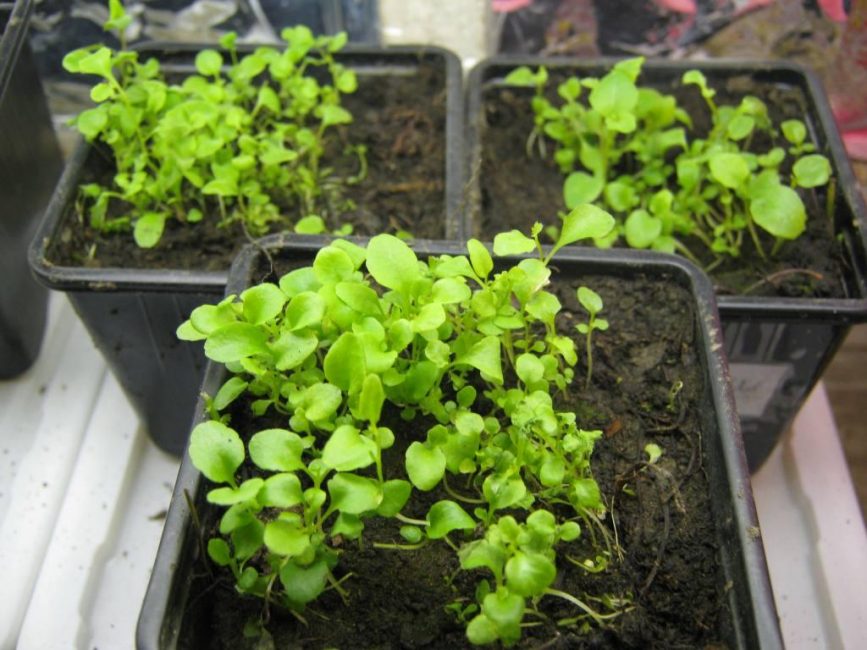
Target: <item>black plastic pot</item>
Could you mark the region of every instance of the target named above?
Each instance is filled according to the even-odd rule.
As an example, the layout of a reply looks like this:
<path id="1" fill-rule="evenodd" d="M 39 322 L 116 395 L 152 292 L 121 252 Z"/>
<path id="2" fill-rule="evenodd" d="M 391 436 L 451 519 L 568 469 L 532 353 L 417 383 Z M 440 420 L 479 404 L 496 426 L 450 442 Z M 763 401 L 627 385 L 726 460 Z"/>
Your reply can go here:
<path id="1" fill-rule="evenodd" d="M 737 417 L 733 403 L 725 359 L 722 354 L 721 333 L 712 289 L 706 277 L 678 258 L 670 256 L 655 256 L 636 251 L 619 251 L 614 255 L 590 249 L 575 249 L 559 252 L 555 268 L 566 277 L 590 274 L 612 276 L 627 282 L 640 276 L 678 284 L 692 292 L 696 350 L 704 392 L 699 410 L 702 420 L 702 450 L 720 551 L 719 559 L 728 595 L 723 608 L 729 613 L 720 624 L 727 648 L 782 648 L 780 630 L 766 566 Z M 208 580 L 196 581 L 207 559 L 203 554 L 203 534 L 220 514 L 205 501 L 206 482 L 186 455 L 183 459 L 137 629 L 137 649 L 142 650 L 171 649 L 179 647 L 208 647 L 207 637 L 214 631 L 206 616 L 214 590 L 208 588 Z M 237 294 L 260 276 L 261 251 L 249 247 L 235 260 L 226 292 Z M 263 247 L 271 253 L 309 263 L 317 250 L 276 237 L 262 240 Z M 226 378 L 221 363 L 208 365 L 200 392 L 213 395 Z M 442 242 L 417 242 L 415 247 L 418 254 L 460 254 L 463 250 Z M 203 401 L 199 401 L 192 426 L 207 418 Z M 195 508 L 195 523 L 190 509 Z"/>
<path id="2" fill-rule="evenodd" d="M 72 218 L 77 189 L 94 153 L 93 148 L 82 141 L 72 155 L 48 207 L 44 221 L 30 250 L 30 263 L 39 280 L 48 287 L 66 293 L 157 445 L 178 456 L 183 450 L 204 367 L 204 357 L 198 347 L 180 343 L 175 336 L 176 327 L 188 317 L 193 307 L 223 295 L 228 269 L 219 272 L 112 268 L 97 269 L 55 265 L 49 255 L 51 241 L 61 233 L 65 220 Z M 349 48 L 339 56 L 341 62 L 355 69 L 358 75 L 413 75 L 424 61 L 443 68 L 447 107 L 444 207 L 444 235 L 450 238 L 461 238 L 464 228 L 458 211 L 463 183 L 461 70 L 457 56 L 444 50 L 424 47 L 418 48 L 360 49 Z M 191 71 L 197 46 L 167 45 L 162 54 L 165 71 L 180 74 Z"/>
<path id="3" fill-rule="evenodd" d="M 0 3 L 0 278 L 0 379 L 13 378 L 28 369 L 38 356 L 45 328 L 47 309 L 47 291 L 34 281 L 27 264 L 27 250 L 62 166 L 62 160 L 39 78 L 27 38 L 31 7 L 30 0 L 19 0 L 9 4 Z"/>
<path id="4" fill-rule="evenodd" d="M 845 271 L 844 299 L 784 298 L 721 295 L 717 298 L 749 466 L 754 471 L 759 468 L 792 422 L 853 324 L 867 320 L 867 213 L 820 80 L 810 71 L 789 63 L 711 60 L 707 61 L 650 61 L 644 63 L 639 84 L 671 91 L 673 85 L 687 69 L 701 69 L 711 87 L 720 87 L 727 79 L 748 77 L 753 85 L 743 92 L 757 95 L 771 105 L 770 95 L 778 90 L 800 93 L 805 112 L 802 117 L 817 151 L 829 157 L 837 183 L 834 210 L 834 231 L 840 242 Z M 518 65 L 547 66 L 549 70 L 581 76 L 599 76 L 609 69 L 616 59 L 585 60 L 573 58 L 495 57 L 480 63 L 469 75 L 467 94 L 468 163 L 473 182 L 469 190 L 470 234 L 479 233 L 483 198 L 478 170 L 485 142 L 484 102 L 502 89 L 504 77 Z M 547 207 L 540 207 L 540 214 L 548 214 Z M 522 101 L 529 101 L 529 95 L 520 95 Z"/>

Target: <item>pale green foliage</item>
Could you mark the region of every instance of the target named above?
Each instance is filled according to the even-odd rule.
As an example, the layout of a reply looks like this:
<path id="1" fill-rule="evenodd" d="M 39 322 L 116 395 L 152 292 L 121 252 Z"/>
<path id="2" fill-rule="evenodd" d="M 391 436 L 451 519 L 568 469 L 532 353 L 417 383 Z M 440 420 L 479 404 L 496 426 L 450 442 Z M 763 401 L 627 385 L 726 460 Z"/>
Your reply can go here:
<path id="1" fill-rule="evenodd" d="M 323 182 L 332 173 L 321 165 L 327 133 L 335 126 L 352 122 L 352 116 L 341 104 L 341 96 L 356 91 L 356 73 L 337 63 L 333 55 L 346 41 L 345 35 L 315 37 L 306 26 L 284 29 L 285 48 L 261 47 L 239 58 L 233 33 L 222 39 L 223 51 L 204 50 L 195 55 L 195 72 L 176 84 L 167 81 L 156 58 L 142 62 L 137 51 L 115 51 L 99 43 L 68 53 L 62 62 L 66 71 L 100 77 L 90 94 L 96 106 L 79 114 L 72 122 L 87 139 L 109 149 L 116 169 L 112 181 L 104 186 L 94 181 L 80 187 L 80 208 L 93 228 L 103 231 L 132 229 L 138 245 L 147 248 L 158 245 L 168 220 L 196 223 L 204 218 L 216 219 L 221 227 L 239 221 L 251 235 L 262 235 L 278 221 L 305 234 L 323 232 Z M 111 0 L 111 17 L 105 28 L 122 32 L 129 21 L 119 0 Z M 281 213 L 279 206 L 284 206 L 292 213 Z"/>
<path id="2" fill-rule="evenodd" d="M 536 123 L 527 143 L 538 143 L 541 154 L 546 155 L 545 139 L 555 142 L 553 157 L 565 176 L 563 190 L 566 208 L 594 201 L 616 216 L 618 224 L 608 237 L 595 239 L 599 246 L 610 246 L 622 235 L 630 247 L 680 253 L 698 261 L 685 242 L 698 241 L 715 256 L 739 256 L 747 232 L 761 257 L 765 255 L 756 227 L 773 236 L 776 250 L 782 242 L 797 238 L 805 230 L 806 216 L 803 200 L 795 188 L 815 188 L 830 182 L 830 163 L 807 140 L 807 127 L 799 120 L 785 120 L 778 130 L 769 118 L 766 105 L 756 97 L 746 95 L 737 105 L 716 105 L 716 93 L 699 70 L 688 70 L 681 79 L 685 86 L 695 86 L 709 109 L 712 125 L 705 138 L 692 133 L 692 121 L 673 97 L 636 84 L 644 60 L 640 57 L 620 62 L 602 77 L 569 78 L 557 87 L 559 105 L 546 97 L 547 71 L 519 67 L 506 77 L 507 83 L 536 89 L 531 100 Z M 758 134 L 771 143 L 767 151 L 757 152 L 753 143 Z M 784 184 L 784 169 L 790 173 L 790 187 Z"/>
<path id="3" fill-rule="evenodd" d="M 340 552 L 329 540 L 361 538 L 368 517 L 396 517 L 407 524 L 399 531 L 412 548 L 454 536 L 463 541 L 460 560 L 465 569 L 487 566 L 498 580 L 495 593 L 480 599 L 480 617 L 469 624 L 468 637 L 475 642 L 492 634 L 507 644 L 517 639 L 524 613 L 556 578 L 556 543 L 576 539 L 580 530 L 574 519 L 597 517 L 606 510 L 590 468 L 590 455 L 601 432 L 582 430 L 574 413 L 557 411 L 551 393 L 570 390 L 578 355 L 572 339 L 557 332 L 558 299 L 549 290 L 548 255 L 504 264 L 499 271 L 486 247 L 471 240 L 467 256 L 418 258 L 412 249 L 393 235 L 378 235 L 364 248 L 339 240 L 320 250 L 311 266 L 292 271 L 275 283 L 263 283 L 213 305 L 199 306 L 177 332 L 182 339 L 203 341 L 208 357 L 226 363 L 232 374 L 209 403 L 211 420 L 195 427 L 190 449 L 193 462 L 211 481 L 224 484 L 208 493 L 210 502 L 227 508 L 220 522 L 220 535 L 208 544 L 212 560 L 233 570 L 240 591 L 276 598 L 297 612 L 326 589 L 341 589 L 332 574 Z M 393 446 L 395 434 L 380 422 L 389 408 L 406 416 L 423 415 L 434 422 L 425 435 L 409 444 L 405 456 L 407 481 L 385 475 L 382 453 Z M 399 514 L 415 490 L 427 491 L 447 484 L 448 476 L 458 476 L 478 506 L 469 510 L 454 500 L 441 500 L 430 507 L 424 520 L 408 519 Z M 608 233 L 614 221 L 603 211 L 583 205 L 571 213 L 555 248 Z M 285 428 L 259 430 L 244 446 L 225 410 L 243 395 L 249 399 L 253 414 L 285 419 Z M 498 239 L 500 251 L 540 249 L 536 227 L 530 237 L 513 235 Z M 238 485 L 237 473 L 246 457 L 256 476 Z M 481 548 L 496 548 L 499 560 L 483 560 Z M 267 562 L 249 562 L 263 552 Z"/>

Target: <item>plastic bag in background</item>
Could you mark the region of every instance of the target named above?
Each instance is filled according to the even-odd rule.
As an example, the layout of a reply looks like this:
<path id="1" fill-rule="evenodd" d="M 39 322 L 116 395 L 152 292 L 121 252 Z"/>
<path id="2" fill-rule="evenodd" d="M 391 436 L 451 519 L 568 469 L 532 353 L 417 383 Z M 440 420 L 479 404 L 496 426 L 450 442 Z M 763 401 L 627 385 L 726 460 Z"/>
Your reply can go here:
<path id="1" fill-rule="evenodd" d="M 831 2 L 826 0 L 821 3 L 824 10 L 826 4 L 831 5 L 826 12 L 830 17 L 845 18 L 845 26 L 841 37 L 836 60 L 828 69 L 825 79 L 830 101 L 845 144 L 850 157 L 860 160 L 867 160 L 867 0 L 852 0 L 847 17 L 844 9 L 851 3 L 838 0 Z"/>
<path id="2" fill-rule="evenodd" d="M 651 56 L 669 55 L 706 38 L 738 17 L 769 4 L 775 0 L 534 0 L 492 0 L 493 10 L 499 14 L 497 41 L 501 53 L 536 53 L 548 55 L 561 54 L 588 56 L 603 54 L 643 54 Z"/>

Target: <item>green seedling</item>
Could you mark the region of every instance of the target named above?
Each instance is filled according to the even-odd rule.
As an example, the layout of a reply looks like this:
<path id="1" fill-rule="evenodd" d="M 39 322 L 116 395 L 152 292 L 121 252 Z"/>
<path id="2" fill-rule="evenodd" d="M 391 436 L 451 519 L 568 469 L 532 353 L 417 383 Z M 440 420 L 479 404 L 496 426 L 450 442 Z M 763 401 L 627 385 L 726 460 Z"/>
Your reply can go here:
<path id="1" fill-rule="evenodd" d="M 464 571 L 485 566 L 495 575 L 496 587 L 486 593 L 481 585 L 475 606 L 453 603 L 450 607 L 467 622 L 467 636 L 474 643 L 517 641 L 525 611 L 534 611 L 541 596 L 557 596 L 573 603 L 580 615 L 603 621 L 581 598 L 554 589 L 557 547 L 578 537 L 580 520 L 596 525 L 606 508 L 589 464 L 600 431 L 581 428 L 574 413 L 558 411 L 550 392 L 570 390 L 578 357 L 573 339 L 557 331 L 558 298 L 548 290 L 551 257 L 563 246 L 608 234 L 614 219 L 599 208 L 578 205 L 565 219 L 556 244 L 547 252 L 538 241 L 540 226 L 528 236 L 513 231 L 495 239 L 495 255 L 536 252 L 538 256 L 504 262 L 498 272 L 488 249 L 471 239 L 466 255 L 420 258 L 398 237 L 378 234 L 365 248 L 338 239 L 320 250 L 311 266 L 293 270 L 274 283 L 263 283 L 214 305 L 199 306 L 177 332 L 181 339 L 203 341 L 207 357 L 225 364 L 231 375 L 207 404 L 209 419 L 194 429 L 189 449 L 193 463 L 214 484 L 207 500 L 226 511 L 208 548 L 212 560 L 232 571 L 239 590 L 291 609 L 298 617 L 327 589 L 347 597 L 348 574 L 340 577 L 339 558 L 346 541 L 363 542 L 367 518 L 392 519 L 404 542 L 373 542 L 383 552 L 411 552 L 432 544 L 449 544 L 458 554 Z M 387 407 L 409 420 L 421 416 L 435 423 L 408 446 L 403 460 L 406 479 L 387 475 L 383 456 L 393 445 L 396 433 L 380 423 Z M 253 420 L 264 415 L 284 426 L 257 431 L 245 442 L 232 427 L 229 407 L 244 397 Z M 442 489 L 450 498 L 437 500 L 421 519 L 402 512 L 415 493 Z M 601 330 L 596 309 L 590 319 Z"/>
<path id="2" fill-rule="evenodd" d="M 585 381 L 585 389 L 589 388 L 592 376 L 593 365 L 592 360 L 592 335 L 593 331 L 604 331 L 608 329 L 609 325 L 608 320 L 597 317 L 603 306 L 602 298 L 594 291 L 586 287 L 579 287 L 577 291 L 577 297 L 581 305 L 587 310 L 589 318 L 587 323 L 580 323 L 575 327 L 579 332 L 585 336 L 586 342 L 587 371 Z"/>
<path id="3" fill-rule="evenodd" d="M 214 218 L 222 228 L 237 223 L 250 237 L 261 236 L 276 224 L 304 233 L 320 233 L 325 227 L 319 216 L 340 201 L 340 182 L 323 163 L 326 139 L 336 126 L 351 123 L 353 117 L 341 104 L 341 97 L 356 90 L 356 74 L 337 62 L 334 56 L 345 44 L 347 35 L 315 36 L 304 26 L 283 29 L 284 50 L 262 46 L 241 57 L 232 32 L 220 39 L 221 50 L 204 49 L 195 56 L 195 73 L 176 83 L 170 82 L 156 59 L 141 60 L 138 52 L 124 49 L 123 31 L 130 21 L 119 0 L 112 0 L 106 30 L 116 32 L 122 41 L 120 51 L 98 44 L 76 50 L 63 57 L 66 71 L 98 78 L 90 93 L 96 106 L 81 113 L 72 122 L 86 139 L 108 149 L 116 169 L 110 183 L 90 182 L 80 187 L 79 208 L 92 228 L 104 232 L 131 230 L 139 247 L 157 246 L 169 221 L 192 223 Z M 352 147 L 350 155 L 358 156 L 362 173 L 366 163 L 364 147 Z"/>
<path id="4" fill-rule="evenodd" d="M 801 120 L 785 120 L 778 129 L 770 120 L 766 105 L 757 97 L 745 96 L 737 105 L 717 105 L 715 92 L 701 73 L 692 69 L 682 76 L 683 85 L 696 87 L 709 109 L 712 125 L 705 138 L 691 132 L 693 122 L 673 97 L 636 84 L 644 61 L 641 57 L 618 62 L 604 77 L 570 78 L 557 86 L 557 105 L 546 95 L 547 70 L 518 67 L 505 79 L 508 84 L 533 88 L 534 128 L 529 137 L 534 142 L 554 141 L 554 158 L 564 175 L 563 198 L 567 208 L 586 202 L 597 202 L 617 217 L 618 227 L 595 244 L 608 247 L 622 236 L 630 247 L 680 253 L 699 263 L 699 256 L 686 246 L 697 242 L 717 258 L 708 268 L 714 267 L 724 256 L 739 257 L 747 235 L 762 258 L 767 256 L 758 232 L 763 231 L 774 239 L 772 255 L 785 243 L 799 237 L 805 230 L 806 212 L 801 194 L 830 183 L 830 164 L 807 139 L 807 128 Z M 757 139 L 772 143 L 766 151 L 754 151 Z M 833 184 L 829 189 L 829 210 L 833 203 Z"/>

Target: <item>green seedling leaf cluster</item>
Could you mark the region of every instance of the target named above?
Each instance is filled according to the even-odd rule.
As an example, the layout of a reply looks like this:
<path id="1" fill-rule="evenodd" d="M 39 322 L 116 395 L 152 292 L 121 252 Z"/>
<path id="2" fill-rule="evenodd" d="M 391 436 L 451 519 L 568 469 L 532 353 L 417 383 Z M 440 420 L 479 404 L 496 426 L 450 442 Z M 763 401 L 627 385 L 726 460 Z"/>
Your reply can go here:
<path id="1" fill-rule="evenodd" d="M 206 498 L 224 509 L 217 536 L 207 544 L 211 560 L 232 570 L 239 590 L 285 605 L 298 615 L 325 590 L 346 591 L 334 571 L 346 540 L 361 540 L 370 517 L 396 518 L 405 544 L 376 544 L 387 552 L 404 552 L 440 542 L 454 547 L 464 570 L 486 570 L 466 621 L 472 643 L 516 642 L 525 616 L 545 595 L 565 597 L 551 588 L 556 576 L 558 547 L 579 537 L 582 521 L 596 522 L 606 509 L 590 467 L 590 456 L 601 431 L 582 429 L 574 413 L 557 410 L 552 394 L 571 392 L 579 351 L 572 338 L 556 329 L 561 303 L 549 289 L 551 252 L 543 253 L 537 225 L 529 237 L 514 231 L 495 238 L 496 255 L 538 250 L 538 256 L 496 264 L 488 249 L 471 239 L 465 255 L 418 258 L 412 249 L 394 235 L 376 235 L 365 248 L 339 239 L 319 251 L 311 265 L 194 311 L 177 332 L 181 339 L 203 341 L 206 356 L 227 366 L 231 376 L 208 402 L 210 418 L 193 429 L 189 450 L 193 463 L 215 486 Z M 578 206 L 567 217 L 555 250 L 581 239 L 605 236 L 615 223 L 611 216 L 592 206 Z M 387 410 L 407 420 L 433 422 L 407 446 L 399 476 L 388 476 L 382 457 L 394 445 L 396 432 L 383 423 Z M 245 442 L 233 428 L 228 408 L 244 395 L 253 416 L 286 424 L 256 432 Z M 432 504 L 422 520 L 402 513 L 414 494 L 439 488 L 451 497 Z M 588 327 L 601 332 L 601 299 L 596 296 Z M 587 288 L 577 294 L 584 303 Z"/>
<path id="2" fill-rule="evenodd" d="M 334 56 L 346 41 L 346 35 L 316 36 L 305 26 L 283 29 L 284 48 L 260 47 L 241 57 L 232 32 L 220 40 L 221 49 L 205 49 L 195 56 L 195 72 L 176 82 L 169 80 L 156 59 L 141 60 L 139 53 L 98 44 L 72 51 L 62 60 L 66 71 L 98 78 L 90 93 L 95 105 L 71 120 L 86 139 L 109 149 L 116 172 L 109 183 L 91 182 L 80 186 L 79 208 L 93 228 L 100 231 L 131 230 L 139 247 L 157 246 L 169 220 L 192 223 L 215 218 L 220 226 L 240 223 L 250 236 L 264 235 L 275 223 L 307 234 L 324 231 L 322 216 L 333 205 L 341 205 L 338 180 L 323 163 L 326 137 L 336 126 L 351 123 L 353 117 L 341 104 L 342 97 L 357 90 L 356 74 L 336 61 Z M 106 29 L 121 33 L 129 21 L 119 1 L 113 0 Z M 364 170 L 364 147 L 349 147 L 359 158 Z"/>
<path id="3" fill-rule="evenodd" d="M 802 193 L 830 182 L 830 162 L 808 141 L 805 123 L 795 119 L 773 124 L 764 101 L 748 95 L 735 105 L 717 105 L 714 91 L 699 70 L 688 70 L 680 81 L 700 94 L 709 111 L 711 126 L 705 138 L 694 132 L 691 118 L 672 96 L 637 84 L 644 58 L 639 57 L 619 62 L 603 77 L 570 78 L 558 85 L 556 102 L 546 95 L 548 72 L 544 69 L 517 68 L 505 78 L 508 84 L 533 88 L 534 128 L 528 140 L 528 151 L 535 143 L 543 156 L 547 155 L 546 142 L 554 142 L 553 158 L 564 174 L 563 197 L 567 209 L 581 203 L 596 202 L 617 217 L 618 228 L 596 244 L 610 247 L 621 237 L 630 247 L 682 253 L 697 262 L 697 257 L 686 244 L 704 246 L 717 261 L 726 256 L 739 257 L 746 236 L 752 240 L 760 256 L 767 256 L 758 232 L 771 236 L 774 253 L 783 243 L 797 238 L 805 231 L 806 213 Z M 755 142 L 765 143 L 761 152 Z"/>

